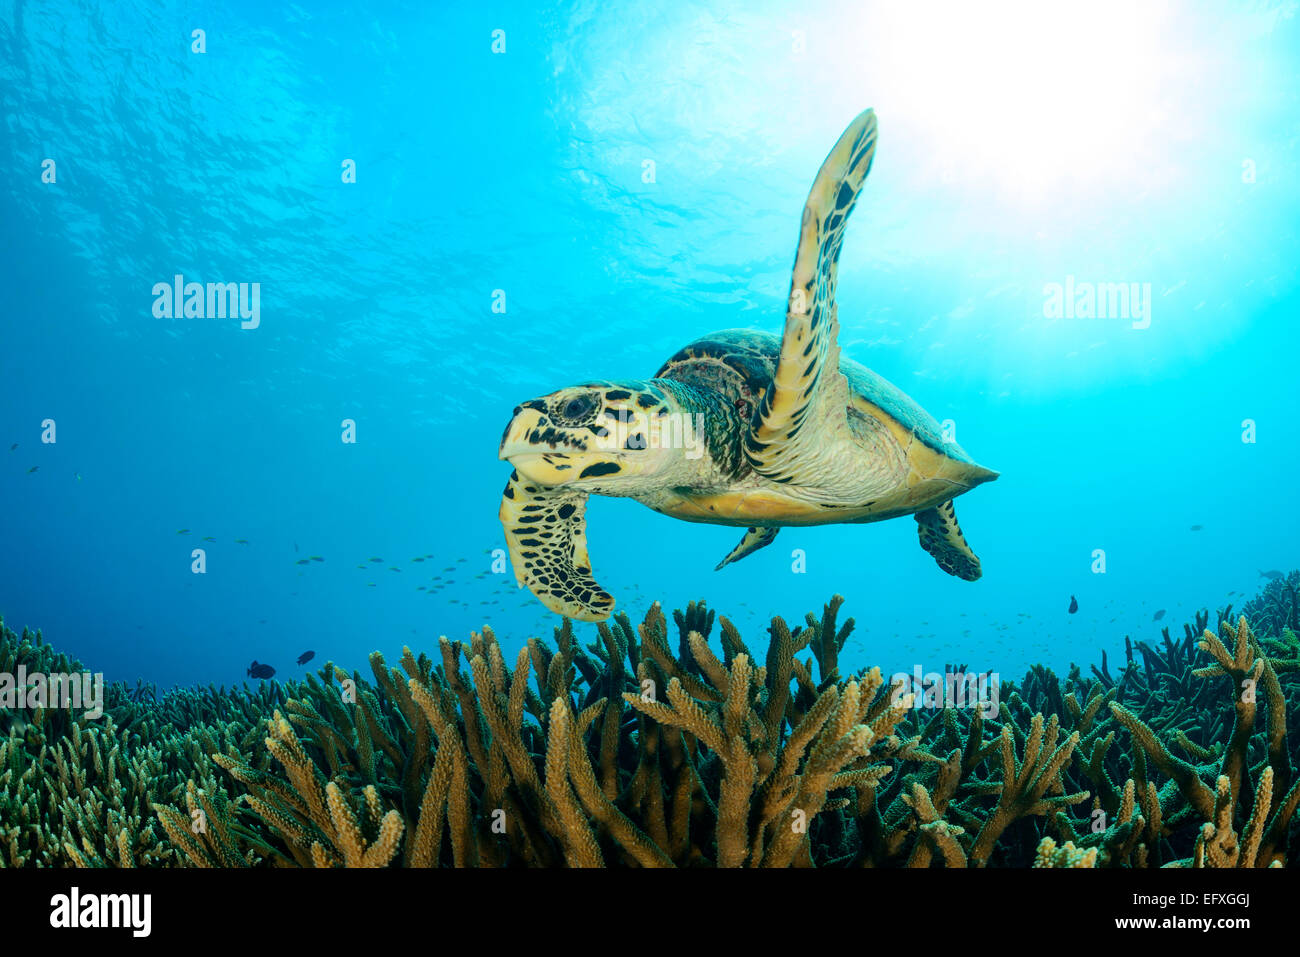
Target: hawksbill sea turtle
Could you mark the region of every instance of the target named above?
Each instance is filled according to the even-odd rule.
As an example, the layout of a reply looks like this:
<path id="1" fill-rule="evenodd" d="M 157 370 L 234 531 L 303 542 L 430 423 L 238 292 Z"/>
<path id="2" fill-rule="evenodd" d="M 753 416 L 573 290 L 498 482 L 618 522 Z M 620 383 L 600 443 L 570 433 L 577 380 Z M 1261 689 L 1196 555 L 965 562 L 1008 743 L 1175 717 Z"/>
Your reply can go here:
<path id="1" fill-rule="evenodd" d="M 516 406 L 499 447 L 499 458 L 514 465 L 499 511 L 516 577 L 551 611 L 581 621 L 606 620 L 616 602 L 593 578 L 586 543 L 585 505 L 590 494 L 631 498 L 665 515 L 692 522 L 747 527 L 740 542 L 717 567 L 734 562 L 771 543 L 781 527 L 874 522 L 914 514 L 921 545 L 947 573 L 970 582 L 981 577 L 981 566 L 959 528 L 951 500 L 996 476 L 943 436 L 939 423 L 902 391 L 859 363 L 840 357 L 835 291 L 837 268 L 845 227 L 873 160 L 878 131 L 874 111 L 866 110 L 847 127 L 820 168 L 803 211 L 783 337 L 750 330 L 728 330 L 705 336 L 672 355 L 650 381 L 586 381 Z"/>

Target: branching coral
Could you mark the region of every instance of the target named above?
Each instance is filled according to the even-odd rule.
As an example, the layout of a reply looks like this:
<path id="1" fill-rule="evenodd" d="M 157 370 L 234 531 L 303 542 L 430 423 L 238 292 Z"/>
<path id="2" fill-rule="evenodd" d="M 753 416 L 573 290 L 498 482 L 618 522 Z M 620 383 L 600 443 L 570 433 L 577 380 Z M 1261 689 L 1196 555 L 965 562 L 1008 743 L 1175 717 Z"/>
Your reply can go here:
<path id="1" fill-rule="evenodd" d="M 1300 797 L 1287 731 L 1286 694 L 1300 672 L 1300 650 L 1286 625 L 1257 639 L 1244 617 L 1215 637 L 1205 617 L 1159 648 L 1129 642 L 1125 670 L 1113 678 L 1105 661 L 1086 680 L 1076 666 L 1064 680 L 1036 665 L 1018 686 L 1003 685 L 999 712 L 922 706 L 872 669 L 845 676 L 839 659 L 855 623 L 839 622 L 837 597 L 795 629 L 774 618 L 764 653 L 754 654 L 731 621 L 697 602 L 674 614 L 676 654 L 658 604 L 636 625 L 624 614 L 596 627 L 594 642 L 583 646 L 566 620 L 548 643 L 534 638 L 508 656 L 490 627 L 462 642 L 441 639 L 433 658 L 404 649 L 398 668 L 373 653 L 367 677 L 329 664 L 303 681 L 230 691 L 212 688 L 157 694 L 144 686 L 107 688 L 106 715 L 99 723 L 63 712 L 7 714 L 0 742 L 0 858 L 6 866 L 632 866 L 651 867 L 1280 866 L 1292 853 L 1291 823 Z M 2 630 L 0 664 L 50 671 L 80 671 L 35 635 Z"/>
<path id="2" fill-rule="evenodd" d="M 1117 719 L 1131 732 L 1134 742 L 1176 786 L 1181 803 L 1171 788 L 1161 792 L 1151 806 L 1167 820 L 1185 820 L 1193 814 L 1203 820 L 1191 857 L 1173 863 L 1183 866 L 1267 866 L 1284 861 L 1278 845 L 1284 845 L 1291 817 L 1300 798 L 1300 783 L 1283 797 L 1281 793 L 1291 775 L 1291 760 L 1286 748 L 1286 705 L 1273 663 L 1261 650 L 1243 615 L 1235 628 L 1225 621 L 1221 625 L 1222 640 L 1206 629 L 1197 645 L 1217 663 L 1192 672 L 1198 679 L 1230 678 L 1235 719 L 1229 739 L 1217 762 L 1207 761 L 1214 753 L 1196 748 L 1192 762 L 1173 756 L 1149 726 L 1117 702 L 1110 705 Z M 1265 695 L 1269 709 L 1266 755 L 1254 771 L 1249 767 L 1252 746 L 1259 743 L 1254 731 L 1258 694 Z M 1258 781 L 1250 811 L 1239 805 L 1248 777 Z M 1205 768 L 1215 769 L 1213 789 L 1205 780 Z M 1185 731 L 1176 736 L 1191 751 Z M 1239 836 L 1237 825 L 1244 820 L 1245 829 Z"/>

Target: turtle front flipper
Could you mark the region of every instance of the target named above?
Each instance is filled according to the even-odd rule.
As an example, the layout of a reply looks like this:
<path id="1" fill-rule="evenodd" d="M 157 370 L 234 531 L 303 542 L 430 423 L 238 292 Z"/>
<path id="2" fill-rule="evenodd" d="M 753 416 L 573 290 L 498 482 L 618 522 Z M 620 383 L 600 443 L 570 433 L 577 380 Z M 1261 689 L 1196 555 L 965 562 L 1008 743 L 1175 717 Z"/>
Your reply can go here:
<path id="1" fill-rule="evenodd" d="M 772 386 L 764 394 L 745 444 L 747 457 L 756 472 L 774 481 L 798 483 L 802 465 L 816 456 L 829 428 L 845 426 L 849 387 L 839 368 L 838 325 L 835 304 L 837 265 L 846 224 L 873 160 L 877 130 L 874 112 L 867 109 L 850 124 L 826 158 L 814 182 L 804 209 L 780 354 Z M 832 491 L 833 482 L 824 486 Z"/>
<path id="2" fill-rule="evenodd" d="M 780 528 L 766 528 L 750 527 L 736 547 L 715 566 L 715 571 L 719 570 L 728 564 L 737 561 L 770 544 L 775 538 Z"/>
<path id="3" fill-rule="evenodd" d="M 608 618 L 616 601 L 592 579 L 585 537 L 585 509 L 587 494 L 560 487 L 541 486 L 521 479 L 517 471 L 513 471 L 504 492 L 499 514 L 505 533 L 511 561 L 518 583 L 527 587 L 551 611 L 572 619 L 594 622 Z"/>
<path id="4" fill-rule="evenodd" d="M 921 547 L 934 557 L 940 568 L 951 575 L 967 581 L 977 580 L 983 575 L 980 562 L 967 543 L 956 519 L 952 500 L 933 508 L 915 513 Z"/>

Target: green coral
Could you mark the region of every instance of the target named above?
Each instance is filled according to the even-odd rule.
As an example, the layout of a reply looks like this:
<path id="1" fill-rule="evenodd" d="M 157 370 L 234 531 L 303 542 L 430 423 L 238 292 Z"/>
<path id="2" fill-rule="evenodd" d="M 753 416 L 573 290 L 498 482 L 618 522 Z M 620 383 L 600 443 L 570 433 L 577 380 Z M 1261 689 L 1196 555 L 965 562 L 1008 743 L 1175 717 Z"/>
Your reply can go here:
<path id="1" fill-rule="evenodd" d="M 1017 684 L 1004 684 L 996 716 L 974 709 L 914 708 L 874 670 L 843 676 L 839 656 L 854 627 L 837 597 L 796 629 L 774 618 L 765 649 L 750 649 L 733 624 L 700 602 L 674 613 L 676 653 L 658 604 L 636 625 L 624 613 L 600 625 L 585 646 L 566 620 L 548 642 L 531 638 L 510 661 L 490 627 L 462 642 L 441 639 L 434 658 L 405 649 L 397 668 L 373 653 L 366 675 L 328 664 L 302 682 L 264 683 L 257 690 L 105 688 L 105 718 L 96 722 L 64 712 L 8 712 L 0 739 L 0 858 L 6 866 L 635 866 L 1012 867 L 1280 866 L 1293 852 L 1292 821 L 1299 798 L 1286 697 L 1300 672 L 1294 629 L 1272 614 L 1257 636 L 1244 617 L 1210 634 L 1207 614 L 1157 646 L 1128 642 L 1124 671 L 1112 677 L 1106 660 L 1087 677 L 1074 665 L 1064 679 L 1037 665 Z M 0 625 L 0 666 L 48 672 L 84 671 L 29 631 L 19 636 Z"/>

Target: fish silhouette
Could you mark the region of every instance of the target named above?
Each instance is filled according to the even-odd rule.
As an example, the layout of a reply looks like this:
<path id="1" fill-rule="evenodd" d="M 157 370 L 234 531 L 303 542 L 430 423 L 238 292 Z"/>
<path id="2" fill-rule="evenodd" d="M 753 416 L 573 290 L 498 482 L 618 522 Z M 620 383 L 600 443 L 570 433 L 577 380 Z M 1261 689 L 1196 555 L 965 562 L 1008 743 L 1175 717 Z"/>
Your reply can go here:
<path id="1" fill-rule="evenodd" d="M 1204 526 L 1199 524 L 1195 524 L 1190 527 L 1190 531 L 1196 532 L 1202 530 Z"/>
<path id="2" fill-rule="evenodd" d="M 1165 616 L 1166 612 L 1164 609 L 1159 609 L 1161 610 L 1156 611 L 1153 617 L 1152 621 L 1159 621 Z"/>
<path id="3" fill-rule="evenodd" d="M 1068 613 L 1072 614 L 1077 613 L 1079 607 L 1076 598 L 1072 594 L 1068 610 Z"/>
<path id="4" fill-rule="evenodd" d="M 315 652 L 310 649 L 299 656 L 297 660 L 297 665 L 304 665 L 315 657 Z"/>
<path id="5" fill-rule="evenodd" d="M 276 672 L 274 668 L 268 664 L 260 663 L 254 660 L 247 669 L 247 676 L 260 679 L 268 679 L 273 677 Z"/>
<path id="6" fill-rule="evenodd" d="M 1260 571 L 1260 576 L 1267 578 L 1273 581 L 1277 581 L 1282 580 L 1285 576 L 1281 571 L 1275 570 L 1271 570 L 1267 571 Z"/>

